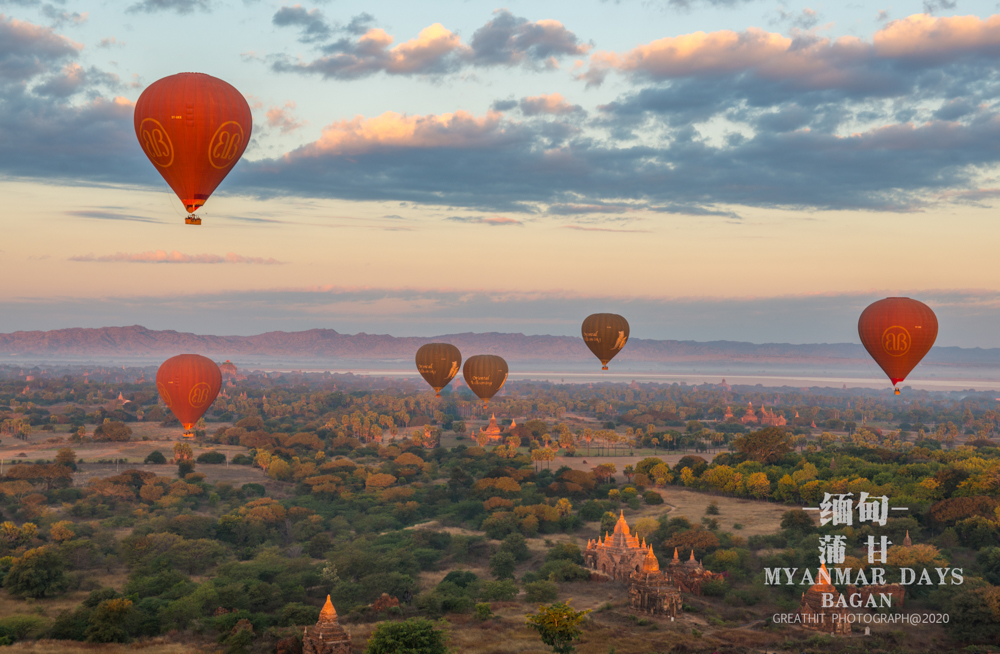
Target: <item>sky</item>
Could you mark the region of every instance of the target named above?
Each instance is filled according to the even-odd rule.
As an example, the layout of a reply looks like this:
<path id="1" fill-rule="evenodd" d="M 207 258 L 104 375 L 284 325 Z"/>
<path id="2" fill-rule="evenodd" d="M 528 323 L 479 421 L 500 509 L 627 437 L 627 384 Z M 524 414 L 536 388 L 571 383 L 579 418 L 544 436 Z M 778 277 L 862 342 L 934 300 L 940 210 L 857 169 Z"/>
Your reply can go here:
<path id="1" fill-rule="evenodd" d="M 858 341 L 856 319 L 867 303 L 903 294 L 925 301 L 939 314 L 941 346 L 1000 347 L 1000 267 L 996 266 L 1000 147 L 1000 11 L 995 3 L 954 0 L 835 4 L 765 0 L 536 0 L 532 2 L 269 2 L 265 0 L 0 0 L 0 190 L 5 206 L 0 243 L 0 331 L 131 325 L 222 335 L 312 328 L 413 336 L 490 331 L 572 335 L 589 312 L 622 312 L 637 338 L 805 343 Z M 183 207 L 142 153 L 132 123 L 134 103 L 149 83 L 185 70 L 224 78 L 245 96 L 253 114 L 253 137 L 242 159 L 201 211 L 201 227 L 185 226 Z"/>

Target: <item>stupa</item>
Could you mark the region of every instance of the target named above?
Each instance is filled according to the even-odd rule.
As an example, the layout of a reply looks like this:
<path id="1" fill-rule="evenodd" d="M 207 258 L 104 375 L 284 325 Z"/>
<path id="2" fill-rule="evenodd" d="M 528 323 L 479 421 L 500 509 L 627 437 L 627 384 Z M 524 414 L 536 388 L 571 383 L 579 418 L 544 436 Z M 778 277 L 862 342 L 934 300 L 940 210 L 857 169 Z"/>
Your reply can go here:
<path id="1" fill-rule="evenodd" d="M 318 622 L 312 628 L 306 628 L 303 638 L 302 649 L 303 654 L 351 654 L 351 640 L 349 634 L 339 625 L 337 614 L 329 595 L 320 613 Z"/>

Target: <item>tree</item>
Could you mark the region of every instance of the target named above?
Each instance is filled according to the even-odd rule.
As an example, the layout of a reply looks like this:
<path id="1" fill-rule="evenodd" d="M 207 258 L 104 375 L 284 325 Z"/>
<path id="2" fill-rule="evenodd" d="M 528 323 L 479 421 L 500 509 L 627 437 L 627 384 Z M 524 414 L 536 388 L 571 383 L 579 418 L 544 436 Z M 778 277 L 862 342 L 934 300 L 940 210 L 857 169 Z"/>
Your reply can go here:
<path id="1" fill-rule="evenodd" d="M 553 654 L 568 654 L 574 650 L 573 642 L 579 639 L 582 632 L 580 625 L 589 611 L 574 611 L 566 601 L 548 606 L 539 606 L 538 613 L 527 615 L 527 624 L 538 632 L 544 644 L 551 647 Z"/>
<path id="2" fill-rule="evenodd" d="M 502 550 L 492 556 L 490 560 L 490 572 L 497 580 L 513 578 L 516 565 L 515 555 L 508 551 Z"/>
<path id="3" fill-rule="evenodd" d="M 29 550 L 21 557 L 15 560 L 10 570 L 4 579 L 4 587 L 12 594 L 29 598 L 51 597 L 64 591 L 66 587 L 66 581 L 63 569 L 63 562 L 60 556 L 53 551 L 46 548 L 37 548 Z"/>
<path id="4" fill-rule="evenodd" d="M 383 622 L 376 627 L 369 639 L 364 654 L 447 654 L 447 634 L 442 630 L 435 628 L 435 622 L 422 618 L 413 618 L 400 622 Z"/>
<path id="5" fill-rule="evenodd" d="M 93 437 L 95 441 L 127 442 L 131 439 L 132 430 L 122 422 L 105 419 L 104 423 L 95 429 Z"/>
<path id="6" fill-rule="evenodd" d="M 130 632 L 135 629 L 138 618 L 138 613 L 131 600 L 124 598 L 116 598 L 102 601 L 91 614 L 89 620 L 90 624 L 85 633 L 87 641 L 104 643 L 115 642 L 127 642 L 130 638 Z"/>
<path id="7" fill-rule="evenodd" d="M 950 608 L 951 620 L 948 625 L 953 637 L 963 642 L 1000 645 L 1000 632 L 997 628 L 997 624 L 1000 620 L 1000 586 L 984 586 L 970 591 L 958 593 Z"/>
<path id="8" fill-rule="evenodd" d="M 166 458 L 159 450 L 154 450 L 144 459 L 144 463 L 157 464 L 166 464 Z"/>
<path id="9" fill-rule="evenodd" d="M 190 444 L 183 442 L 178 442 L 173 446 L 174 458 L 176 462 L 193 459 L 193 452 Z"/>
<path id="10" fill-rule="evenodd" d="M 789 435 L 782 429 L 774 427 L 769 427 L 753 433 L 737 437 L 733 442 L 733 446 L 736 452 L 743 455 L 749 459 L 763 463 L 775 463 L 792 451 L 792 448 Z"/>
<path id="11" fill-rule="evenodd" d="M 1000 586 L 1000 547 L 991 547 L 982 550 L 977 557 L 977 562 L 982 569 L 984 578 L 993 585 Z"/>
<path id="12" fill-rule="evenodd" d="M 76 469 L 76 452 L 70 448 L 62 448 L 57 451 L 55 459 L 55 463 L 69 468 L 75 471 Z"/>

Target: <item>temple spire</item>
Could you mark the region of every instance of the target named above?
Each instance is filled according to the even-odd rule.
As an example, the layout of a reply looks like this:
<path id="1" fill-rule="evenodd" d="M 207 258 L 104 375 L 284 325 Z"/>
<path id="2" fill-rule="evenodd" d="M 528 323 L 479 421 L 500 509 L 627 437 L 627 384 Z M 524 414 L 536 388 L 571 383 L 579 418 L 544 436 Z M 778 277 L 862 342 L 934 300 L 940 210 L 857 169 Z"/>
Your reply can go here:
<path id="1" fill-rule="evenodd" d="M 333 605 L 329 593 L 326 602 L 321 611 L 319 618 L 319 622 L 336 622 L 338 618 L 337 613 Z"/>

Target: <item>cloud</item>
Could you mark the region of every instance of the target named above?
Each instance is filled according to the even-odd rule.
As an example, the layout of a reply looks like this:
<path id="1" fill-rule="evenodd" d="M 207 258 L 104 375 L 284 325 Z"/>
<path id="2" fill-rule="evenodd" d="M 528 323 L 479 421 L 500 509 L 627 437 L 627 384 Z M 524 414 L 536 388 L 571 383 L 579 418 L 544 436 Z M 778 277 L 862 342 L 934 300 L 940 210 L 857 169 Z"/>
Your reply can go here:
<path id="1" fill-rule="evenodd" d="M 171 11 L 181 15 L 185 15 L 199 11 L 206 12 L 210 11 L 212 4 L 211 0 L 144 0 L 129 6 L 126 10 L 127 13 L 154 13 L 162 11 Z"/>
<path id="2" fill-rule="evenodd" d="M 575 225 L 564 225 L 563 228 L 578 231 L 601 232 L 633 233 L 649 233 L 653 230 L 643 229 L 632 229 L 610 228 Z"/>
<path id="3" fill-rule="evenodd" d="M 714 144 L 688 125 L 672 130 L 668 141 L 620 145 L 613 139 L 595 139 L 587 135 L 572 135 L 555 147 L 547 135 L 548 119 L 514 122 L 493 111 L 481 117 L 463 112 L 415 117 L 389 112 L 378 117 L 340 121 L 325 128 L 320 139 L 276 159 L 252 163 L 233 172 L 233 186 L 264 196 L 294 194 L 351 199 L 403 201 L 504 213 L 544 211 L 546 206 L 623 205 L 656 207 L 663 213 L 736 217 L 732 206 L 913 211 L 940 201 L 934 196 L 945 190 L 959 190 L 973 183 L 978 168 L 1000 160 L 990 144 L 1000 137 L 1000 116 L 988 112 L 967 123 L 937 120 L 885 124 L 845 134 L 816 129 L 761 130 L 749 137 L 738 135 Z"/>
<path id="4" fill-rule="evenodd" d="M 618 71 L 641 79 L 664 80 L 711 76 L 723 77 L 747 73 L 760 80 L 783 82 L 802 90 L 837 90 L 866 91 L 873 95 L 887 95 L 878 86 L 886 85 L 890 94 L 900 88 L 893 78 L 900 70 L 894 66 L 922 67 L 937 66 L 963 58 L 994 57 L 1000 54 L 1000 14 L 984 20 L 974 16 L 936 17 L 920 14 L 891 22 L 875 33 L 870 44 L 852 35 L 833 39 L 804 34 L 793 38 L 755 28 L 742 31 L 699 32 L 660 39 L 622 53 L 599 51 L 591 54 L 589 69 L 578 77 L 591 85 L 601 85 L 609 71 Z"/>
<path id="5" fill-rule="evenodd" d="M 78 52 L 83 46 L 54 33 L 52 29 L 36 25 L 0 14 L 0 80 L 15 81 L 24 81 L 70 59 L 75 58 Z"/>
<path id="6" fill-rule="evenodd" d="M 139 253 L 118 253 L 111 255 L 96 256 L 92 255 L 82 255 L 70 257 L 69 261 L 84 262 L 121 263 L 187 264 L 245 264 L 278 265 L 284 263 L 271 258 L 249 257 L 228 252 L 225 256 L 209 254 L 184 254 L 178 251 L 167 252 L 163 250 L 157 250 Z"/>
<path id="7" fill-rule="evenodd" d="M 457 111 L 451 114 L 415 116 L 388 112 L 373 118 L 357 117 L 353 119 L 338 121 L 324 128 L 319 140 L 286 155 L 286 160 L 327 155 L 350 155 L 392 148 L 460 148 L 481 147 L 499 144 L 515 136 L 513 129 L 509 130 L 502 125 L 500 114 L 491 112 L 480 118 L 464 111 Z"/>
<path id="8" fill-rule="evenodd" d="M 272 16 L 272 23 L 277 26 L 297 26 L 301 28 L 300 41 L 306 43 L 325 40 L 329 38 L 333 31 L 326 21 L 320 9 L 307 10 L 297 3 L 293 6 L 283 6 Z"/>
<path id="9" fill-rule="evenodd" d="M 131 214 L 127 214 L 112 210 L 102 209 L 95 209 L 91 210 L 73 210 L 64 212 L 68 215 L 75 217 L 104 220 L 129 221 L 162 224 L 162 222 L 153 218 Z"/>
<path id="10" fill-rule="evenodd" d="M 472 62 L 477 65 L 505 66 L 518 65 L 556 67 L 558 59 L 564 56 L 579 56 L 587 53 L 592 46 L 580 42 L 578 37 L 556 20 L 542 20 L 535 22 L 515 16 L 505 9 L 494 11 L 494 18 L 475 31 L 470 41 Z"/>
<path id="11" fill-rule="evenodd" d="M 291 101 L 287 101 L 284 107 L 271 106 L 266 113 L 266 117 L 269 127 L 279 129 L 282 135 L 296 130 L 309 123 L 306 121 L 299 121 L 294 118 L 292 112 L 296 107 L 296 103 Z"/>
<path id="12" fill-rule="evenodd" d="M 106 49 L 114 47 L 123 47 L 127 44 L 123 41 L 119 41 L 114 37 L 106 37 L 101 39 L 101 40 L 97 46 L 99 48 Z"/>
<path id="13" fill-rule="evenodd" d="M 445 219 L 450 221 L 466 223 L 467 224 L 482 224 L 490 226 L 523 226 L 523 222 L 516 219 L 504 216 L 491 216 L 487 217 L 477 216 L 452 216 Z"/>
<path id="14" fill-rule="evenodd" d="M 577 113 L 585 113 L 583 109 L 580 105 L 570 105 L 560 93 L 553 93 L 548 95 L 530 96 L 521 99 L 519 105 L 522 113 L 527 116 L 543 114 L 556 115 L 567 115 Z"/>
<path id="15" fill-rule="evenodd" d="M 585 54 L 591 47 L 580 43 L 576 36 L 557 21 L 545 20 L 534 22 L 514 16 L 506 10 L 498 10 L 489 22 L 475 32 L 469 44 L 464 44 L 459 36 L 438 22 L 425 28 L 415 38 L 393 46 L 395 39 L 381 28 L 370 28 L 371 16 L 364 14 L 355 17 L 343 31 L 355 33 L 365 30 L 357 39 L 342 38 L 319 47 L 325 55 L 310 61 L 296 60 L 284 55 L 271 56 L 269 60 L 274 71 L 318 74 L 328 79 L 356 79 L 382 72 L 391 75 L 439 75 L 457 71 L 467 66 L 525 66 L 531 68 L 554 68 L 561 57 Z M 281 8 L 272 21 L 279 26 L 294 25 L 302 28 L 302 41 L 316 44 L 328 38 L 334 31 L 317 10 L 308 11 L 297 5 Z"/>

